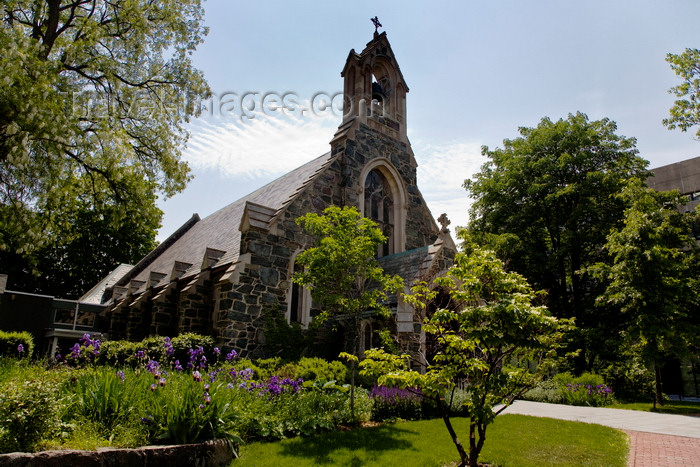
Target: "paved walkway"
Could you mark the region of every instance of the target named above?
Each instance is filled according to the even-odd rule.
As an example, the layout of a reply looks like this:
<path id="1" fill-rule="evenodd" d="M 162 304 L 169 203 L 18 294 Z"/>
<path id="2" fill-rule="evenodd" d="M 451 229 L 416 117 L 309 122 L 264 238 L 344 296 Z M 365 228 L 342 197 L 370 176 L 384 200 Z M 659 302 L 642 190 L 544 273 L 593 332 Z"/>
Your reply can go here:
<path id="1" fill-rule="evenodd" d="M 696 467 L 700 465 L 700 439 L 677 436 L 664 435 L 658 434 L 624 430 L 630 436 L 630 452 L 627 467 Z"/>
<path id="2" fill-rule="evenodd" d="M 700 417 L 663 414 L 617 409 L 581 407 L 523 401 L 517 401 L 503 412 L 599 424 L 624 430 L 630 437 L 630 453 L 627 467 L 700 467 Z"/>
<path id="3" fill-rule="evenodd" d="M 526 401 L 516 401 L 503 413 L 520 414 L 599 424 L 620 429 L 694 438 L 700 438 L 700 417 L 656 413 L 618 409 L 586 407 L 579 407 L 556 404 L 541 403 Z"/>

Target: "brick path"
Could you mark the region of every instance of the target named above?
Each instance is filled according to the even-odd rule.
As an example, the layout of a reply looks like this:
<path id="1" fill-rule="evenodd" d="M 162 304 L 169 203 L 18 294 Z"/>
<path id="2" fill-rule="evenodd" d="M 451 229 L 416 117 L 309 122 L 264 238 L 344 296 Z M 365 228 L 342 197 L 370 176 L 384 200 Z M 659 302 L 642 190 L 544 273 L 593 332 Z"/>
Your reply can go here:
<path id="1" fill-rule="evenodd" d="M 628 467 L 700 467 L 700 438 L 692 438 L 635 431 L 624 430 L 630 437 L 630 451 L 628 463 Z"/>

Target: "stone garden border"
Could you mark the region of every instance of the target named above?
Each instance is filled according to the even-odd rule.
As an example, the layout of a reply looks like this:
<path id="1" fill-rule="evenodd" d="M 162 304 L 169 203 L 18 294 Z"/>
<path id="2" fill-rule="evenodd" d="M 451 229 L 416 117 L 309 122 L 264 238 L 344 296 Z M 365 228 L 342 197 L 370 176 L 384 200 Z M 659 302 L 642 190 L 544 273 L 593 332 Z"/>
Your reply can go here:
<path id="1" fill-rule="evenodd" d="M 0 454 L 0 465 L 7 467 L 62 467 L 72 465 L 84 467 L 134 466 L 163 467 L 179 466 L 196 467 L 216 467 L 228 465 L 236 456 L 226 440 L 220 439 L 196 444 L 148 446 L 132 449 L 100 448 L 96 451 L 62 450 L 47 451 L 32 453 L 19 452 L 6 454 Z"/>

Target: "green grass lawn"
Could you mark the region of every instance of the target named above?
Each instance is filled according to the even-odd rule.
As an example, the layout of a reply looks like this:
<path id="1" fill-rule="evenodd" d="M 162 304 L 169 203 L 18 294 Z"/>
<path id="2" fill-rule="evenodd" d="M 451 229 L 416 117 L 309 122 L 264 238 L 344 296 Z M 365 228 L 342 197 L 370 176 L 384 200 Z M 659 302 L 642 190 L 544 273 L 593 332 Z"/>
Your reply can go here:
<path id="1" fill-rule="evenodd" d="M 700 415 L 700 403 L 696 402 L 678 401 L 668 401 L 662 406 L 657 406 L 655 410 L 652 403 L 639 402 L 631 403 L 618 403 L 608 406 L 610 408 L 614 408 L 632 410 L 642 411 L 663 413 L 683 415 Z"/>
<path id="2" fill-rule="evenodd" d="M 441 419 L 410 422 L 404 422 L 342 432 L 333 432 L 309 438 L 295 438 L 272 443 L 252 443 L 241 448 L 241 457 L 232 463 L 232 467 L 289 465 L 295 467 L 326 465 L 359 466 L 434 466 L 457 465 L 458 455 Z M 625 466 L 628 452 L 627 435 L 614 429 L 597 425 L 518 415 L 502 415 L 487 429 L 487 439 L 480 458 L 481 462 L 503 467 L 580 466 Z M 468 445 L 467 419 L 457 418 L 452 421 L 463 444 Z"/>

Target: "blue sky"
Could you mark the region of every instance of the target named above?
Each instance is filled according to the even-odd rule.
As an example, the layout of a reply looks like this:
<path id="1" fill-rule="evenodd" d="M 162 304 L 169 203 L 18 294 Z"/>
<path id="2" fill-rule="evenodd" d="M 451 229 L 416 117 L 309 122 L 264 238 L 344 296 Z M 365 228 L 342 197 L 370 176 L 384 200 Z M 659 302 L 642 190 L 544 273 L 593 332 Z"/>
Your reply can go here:
<path id="1" fill-rule="evenodd" d="M 609 118 L 618 123 L 618 134 L 636 138 L 640 154 L 654 167 L 700 155 L 700 144 L 691 133 L 667 130 L 661 123 L 674 99 L 666 90 L 680 82 L 665 61 L 665 53 L 700 47 L 700 0 L 588 0 L 584 1 L 512 0 L 430 2 L 394 1 L 254 1 L 207 0 L 205 22 L 211 32 L 193 56 L 194 65 L 205 73 L 214 94 L 214 112 L 190 123 L 191 138 L 184 153 L 194 177 L 184 192 L 159 203 L 165 214 L 158 238 L 162 241 L 195 212 L 204 217 L 329 149 L 329 142 L 341 119 L 337 112 L 317 110 L 322 98 L 342 91 L 341 72 L 350 49 L 361 51 L 374 32 L 370 18 L 378 14 L 410 90 L 407 99 L 408 132 L 418 163 L 418 184 L 435 217 L 446 211 L 454 226 L 467 224 L 469 200 L 460 184 L 482 165 L 481 146 L 501 147 L 503 139 L 517 137 L 518 126 L 536 126 L 543 116 L 556 120 L 581 110 L 592 119 Z M 299 105 L 316 104 L 316 112 L 282 114 L 260 105 L 264 94 L 294 96 Z M 242 110 L 235 99 L 248 94 Z"/>

